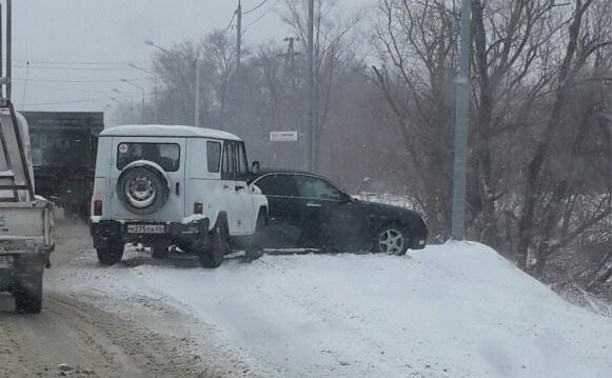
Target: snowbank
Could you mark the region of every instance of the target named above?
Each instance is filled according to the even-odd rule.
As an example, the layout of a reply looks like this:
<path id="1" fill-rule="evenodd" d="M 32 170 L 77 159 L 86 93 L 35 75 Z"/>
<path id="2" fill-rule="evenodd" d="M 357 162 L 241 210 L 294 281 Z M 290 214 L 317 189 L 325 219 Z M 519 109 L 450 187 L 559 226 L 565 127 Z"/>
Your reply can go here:
<path id="1" fill-rule="evenodd" d="M 70 290 L 77 292 L 97 291 L 113 297 L 136 293 L 154 298 L 217 329 L 230 346 L 275 376 L 283 377 L 612 377 L 612 321 L 566 303 L 546 287 L 517 269 L 488 247 L 479 244 L 455 242 L 440 246 L 431 246 L 403 257 L 376 255 L 293 255 L 265 256 L 249 265 L 230 259 L 217 270 L 202 270 L 193 259 L 178 258 L 157 262 L 132 251 L 126 252 L 123 265 L 106 269 L 95 264 L 95 251 L 88 250 L 82 260 L 67 273 L 82 280 L 71 279 Z M 192 323 L 193 335 L 197 331 Z"/>

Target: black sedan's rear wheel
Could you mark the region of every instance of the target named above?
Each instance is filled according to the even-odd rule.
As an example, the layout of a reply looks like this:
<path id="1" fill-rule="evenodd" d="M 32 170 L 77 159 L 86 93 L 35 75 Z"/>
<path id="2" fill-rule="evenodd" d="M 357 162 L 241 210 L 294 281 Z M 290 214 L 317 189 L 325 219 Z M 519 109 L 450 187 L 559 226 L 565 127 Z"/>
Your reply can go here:
<path id="1" fill-rule="evenodd" d="M 390 223 L 381 228 L 377 234 L 377 238 L 375 248 L 375 252 L 384 253 L 390 255 L 404 255 L 407 251 L 409 244 L 409 235 L 405 229 L 406 228 L 394 223 Z"/>

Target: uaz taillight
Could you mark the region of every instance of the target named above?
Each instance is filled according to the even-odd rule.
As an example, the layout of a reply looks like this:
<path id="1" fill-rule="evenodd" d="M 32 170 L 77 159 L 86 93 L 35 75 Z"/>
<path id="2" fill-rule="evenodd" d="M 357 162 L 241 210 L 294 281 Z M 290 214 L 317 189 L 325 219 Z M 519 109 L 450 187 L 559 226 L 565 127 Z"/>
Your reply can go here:
<path id="1" fill-rule="evenodd" d="M 93 215 L 96 216 L 101 216 L 102 214 L 103 204 L 102 200 L 95 200 L 94 203 Z"/>
<path id="2" fill-rule="evenodd" d="M 194 214 L 203 214 L 203 204 L 195 201 L 193 209 Z"/>

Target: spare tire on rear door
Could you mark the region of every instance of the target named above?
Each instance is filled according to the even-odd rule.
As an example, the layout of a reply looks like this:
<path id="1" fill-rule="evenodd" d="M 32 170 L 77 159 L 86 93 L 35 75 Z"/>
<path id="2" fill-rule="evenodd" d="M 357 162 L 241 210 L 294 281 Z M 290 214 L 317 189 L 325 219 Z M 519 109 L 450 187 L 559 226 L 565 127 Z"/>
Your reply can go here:
<path id="1" fill-rule="evenodd" d="M 119 201 L 125 209 L 134 214 L 139 215 L 148 215 L 157 211 L 163 207 L 168 200 L 169 192 L 169 185 L 168 180 L 162 168 L 153 162 L 140 160 L 129 164 L 123 170 L 118 179 L 116 189 Z"/>

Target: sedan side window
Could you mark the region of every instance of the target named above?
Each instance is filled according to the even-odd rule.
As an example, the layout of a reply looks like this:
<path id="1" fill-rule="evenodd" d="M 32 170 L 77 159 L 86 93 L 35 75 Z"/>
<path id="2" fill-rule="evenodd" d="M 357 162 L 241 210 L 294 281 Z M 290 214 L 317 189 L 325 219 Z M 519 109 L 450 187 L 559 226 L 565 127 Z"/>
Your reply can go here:
<path id="1" fill-rule="evenodd" d="M 266 176 L 257 181 L 256 181 L 255 185 L 260 188 L 263 194 L 268 196 L 291 197 L 298 197 L 298 192 L 294 182 L 291 176 L 287 175 L 269 175 L 271 176 Z"/>
<path id="2" fill-rule="evenodd" d="M 295 180 L 298 188 L 299 196 L 305 198 L 325 200 L 333 200 L 340 201 L 345 197 L 342 192 L 324 180 L 315 177 L 305 176 L 296 176 Z"/>

